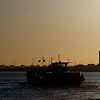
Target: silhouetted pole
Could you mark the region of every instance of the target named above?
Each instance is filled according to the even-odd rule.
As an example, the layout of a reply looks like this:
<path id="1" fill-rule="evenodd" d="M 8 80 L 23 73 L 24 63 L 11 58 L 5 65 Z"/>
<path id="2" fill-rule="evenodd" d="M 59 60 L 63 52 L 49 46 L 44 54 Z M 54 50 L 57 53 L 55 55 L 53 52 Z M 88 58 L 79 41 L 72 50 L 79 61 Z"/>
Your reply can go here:
<path id="1" fill-rule="evenodd" d="M 99 52 L 99 66 L 100 64 L 100 50 Z"/>
<path id="2" fill-rule="evenodd" d="M 53 58 L 51 56 L 51 64 L 53 62 Z"/>
<path id="3" fill-rule="evenodd" d="M 15 64 L 15 58 L 14 60 L 14 66 Z"/>
<path id="4" fill-rule="evenodd" d="M 60 61 L 60 55 L 58 55 L 58 61 Z"/>
<path id="5" fill-rule="evenodd" d="M 32 66 L 33 64 L 33 57 L 32 59 Z"/>

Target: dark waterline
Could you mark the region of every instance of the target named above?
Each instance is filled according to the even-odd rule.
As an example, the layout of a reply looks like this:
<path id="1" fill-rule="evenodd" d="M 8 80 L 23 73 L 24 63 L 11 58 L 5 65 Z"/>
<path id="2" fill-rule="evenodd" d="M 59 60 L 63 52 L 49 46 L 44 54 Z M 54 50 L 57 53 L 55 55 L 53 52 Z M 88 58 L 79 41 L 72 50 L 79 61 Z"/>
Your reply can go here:
<path id="1" fill-rule="evenodd" d="M 100 99 L 100 72 L 82 72 L 83 75 L 84 73 L 85 79 L 86 77 L 85 84 L 81 84 L 83 85 L 79 88 L 47 88 L 35 86 L 33 86 L 29 84 L 27 84 L 26 76 L 26 72 L 0 72 L 0 100 L 87 100 Z"/>

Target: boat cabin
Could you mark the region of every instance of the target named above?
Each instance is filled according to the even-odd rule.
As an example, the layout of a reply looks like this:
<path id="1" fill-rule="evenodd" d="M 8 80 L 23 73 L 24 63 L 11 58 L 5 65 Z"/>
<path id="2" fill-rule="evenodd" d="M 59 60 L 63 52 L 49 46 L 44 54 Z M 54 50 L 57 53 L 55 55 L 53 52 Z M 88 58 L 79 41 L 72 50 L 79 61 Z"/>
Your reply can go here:
<path id="1" fill-rule="evenodd" d="M 60 62 L 56 62 L 52 63 L 53 70 L 54 69 L 59 69 L 62 70 L 60 69 L 67 70 L 67 66 L 68 62 L 64 62 L 58 61 Z"/>

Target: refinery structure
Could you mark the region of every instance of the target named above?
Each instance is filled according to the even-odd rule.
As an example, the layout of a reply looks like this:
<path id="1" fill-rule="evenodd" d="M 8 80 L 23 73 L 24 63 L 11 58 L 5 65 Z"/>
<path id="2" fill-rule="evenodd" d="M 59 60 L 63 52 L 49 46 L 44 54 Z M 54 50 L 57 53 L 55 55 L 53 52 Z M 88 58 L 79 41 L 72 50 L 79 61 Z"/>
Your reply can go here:
<path id="1" fill-rule="evenodd" d="M 27 66 L 23 65 L 18 66 L 14 65 L 17 64 L 15 62 L 15 58 L 14 60 L 14 64 L 12 65 L 0 65 L 0 71 L 21 71 L 34 70 L 35 68 L 35 70 L 41 67 L 42 68 L 44 68 L 49 67 L 45 64 L 45 60 L 43 56 L 41 59 L 40 58 L 37 64 L 38 65 L 33 65 L 33 57 L 32 60 L 32 65 Z M 100 50 L 99 52 L 98 56 L 99 55 L 98 59 L 99 63 L 97 64 L 96 65 L 91 62 L 91 63 L 86 65 L 82 64 L 78 64 L 73 66 L 68 66 L 69 71 L 70 70 L 73 70 L 85 72 L 100 72 Z M 38 64 L 42 62 L 40 61 L 44 61 L 42 63 L 43 66 L 41 66 Z M 58 56 L 58 62 L 60 59 L 58 54 Z M 51 58 L 51 62 L 52 64 L 52 59 L 54 58 Z"/>

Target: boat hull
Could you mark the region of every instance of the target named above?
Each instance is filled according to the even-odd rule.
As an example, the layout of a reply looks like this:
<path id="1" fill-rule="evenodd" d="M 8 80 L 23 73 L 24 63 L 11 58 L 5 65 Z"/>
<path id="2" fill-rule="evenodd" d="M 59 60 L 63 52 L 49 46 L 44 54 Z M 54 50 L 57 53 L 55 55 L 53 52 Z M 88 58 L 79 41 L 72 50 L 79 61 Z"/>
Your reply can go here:
<path id="1" fill-rule="evenodd" d="M 79 87 L 85 79 L 84 79 L 83 75 L 81 76 L 80 77 L 80 73 L 46 73 L 42 74 L 29 72 L 27 74 L 27 82 L 36 86 L 55 86 L 59 87 L 57 86 L 64 87 L 62 86 L 67 87 Z"/>

